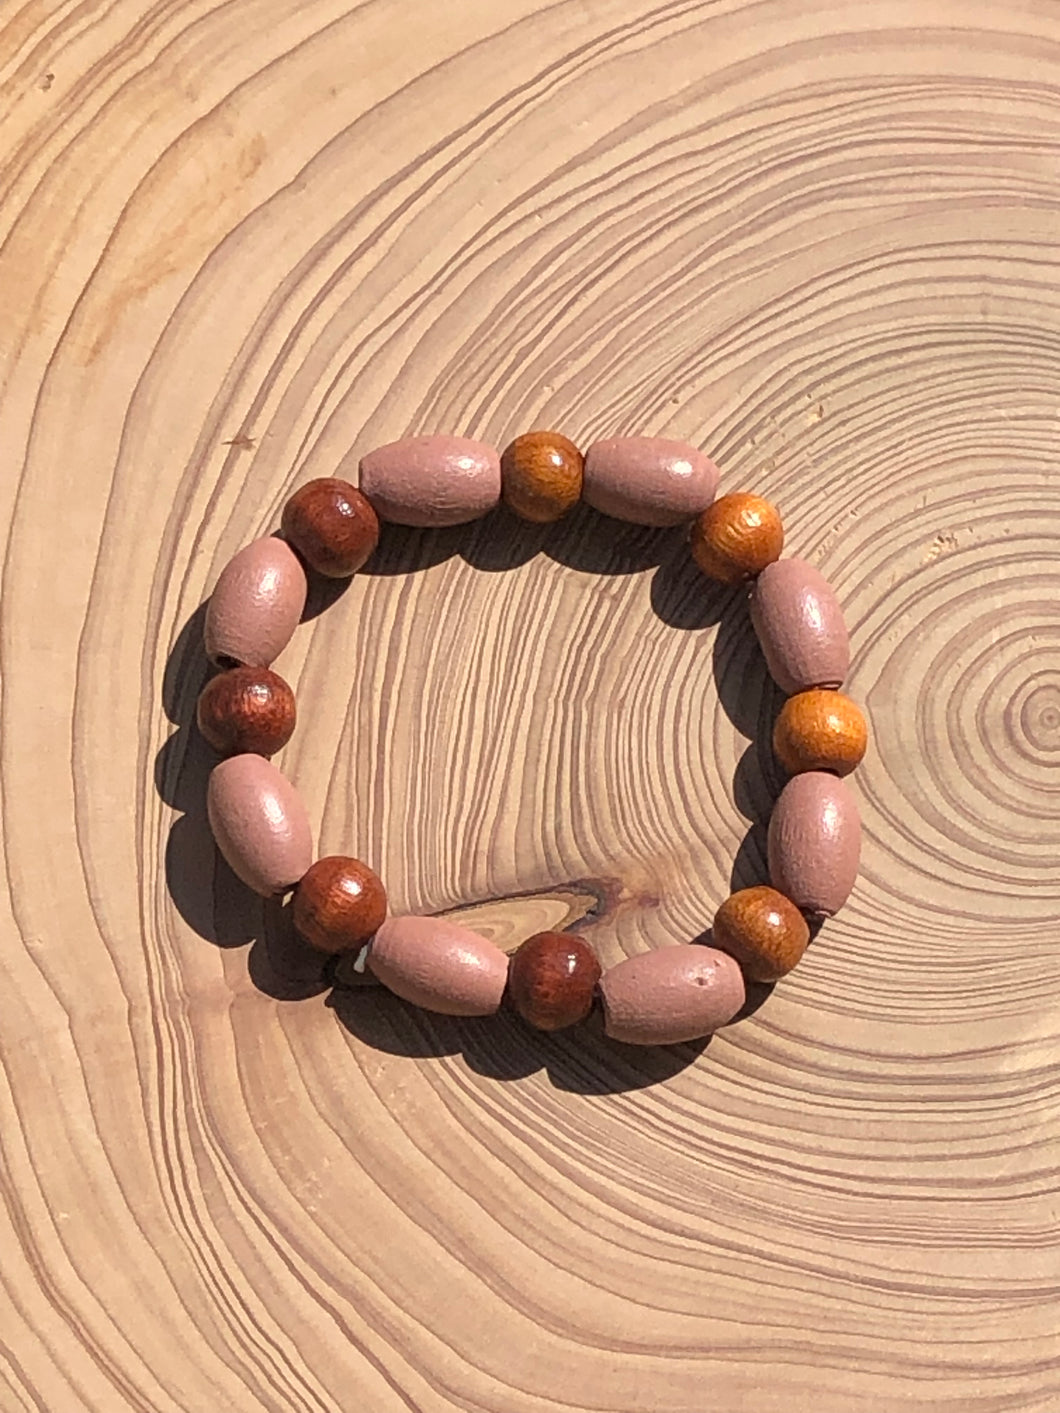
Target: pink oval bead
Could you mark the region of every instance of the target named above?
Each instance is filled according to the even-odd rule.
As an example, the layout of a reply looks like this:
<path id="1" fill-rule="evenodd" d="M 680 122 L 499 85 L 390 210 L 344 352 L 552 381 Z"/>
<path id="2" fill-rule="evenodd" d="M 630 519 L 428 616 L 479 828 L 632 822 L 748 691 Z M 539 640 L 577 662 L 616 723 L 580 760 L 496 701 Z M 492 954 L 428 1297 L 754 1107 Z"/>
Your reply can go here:
<path id="1" fill-rule="evenodd" d="M 694 943 L 662 948 L 627 959 L 603 974 L 600 985 L 607 1034 L 615 1040 L 638 1045 L 671 1044 L 703 1037 L 730 1021 L 743 1007 L 746 997 L 742 973 L 734 958 L 716 949 Z"/>
<path id="2" fill-rule="evenodd" d="M 271 762 L 254 754 L 239 754 L 219 763 L 210 774 L 207 790 L 207 808 L 210 825 L 219 850 L 235 874 L 253 890 L 266 896 L 281 894 L 295 885 L 305 875 L 313 861 L 312 835 L 307 812 L 295 788 Z"/>
<path id="3" fill-rule="evenodd" d="M 804 911 L 819 916 L 831 916 L 844 904 L 856 881 L 860 853 L 861 833 L 860 816 L 854 796 L 844 781 L 830 772 L 807 772 L 793 777 L 783 789 L 775 805 L 769 822 L 767 850 L 771 884 Z"/>
<path id="4" fill-rule="evenodd" d="M 831 586 L 815 567 L 800 559 L 786 558 L 768 565 L 757 577 L 750 601 L 751 616 L 769 671 L 782 690 L 791 694 L 817 687 L 838 688 L 846 677 L 850 661 L 849 637 L 843 614 Z"/>
<path id="5" fill-rule="evenodd" d="M 207 606 L 204 628 L 204 647 L 210 660 L 223 668 L 240 665 L 269 667 L 289 641 L 302 616 L 308 585 L 302 564 L 291 548 L 280 538 L 269 536 L 258 539 L 237 552 L 221 572 Z"/>
<path id="6" fill-rule="evenodd" d="M 596 441 L 587 449 L 584 469 L 583 498 L 598 511 L 621 520 L 647 526 L 670 526 L 686 521 L 705 510 L 713 501 L 720 474 L 714 463 L 701 451 L 684 442 L 664 438 L 620 437 Z"/>
<path id="7" fill-rule="evenodd" d="M 368 954 L 368 967 L 380 981 L 401 998 L 430 1011 L 457 1016 L 480 1016 L 492 1014 L 500 1007 L 507 979 L 508 957 L 493 944 L 472 931 L 438 917 L 405 916 L 387 919 L 374 935 Z"/>
<path id="8" fill-rule="evenodd" d="M 403 439 L 383 446 L 365 455 L 360 462 L 360 489 L 381 519 L 406 526 L 439 527 L 462 524 L 481 517 L 497 505 L 501 492 L 500 457 L 495 449 L 479 441 L 453 436 L 428 436 Z"/>

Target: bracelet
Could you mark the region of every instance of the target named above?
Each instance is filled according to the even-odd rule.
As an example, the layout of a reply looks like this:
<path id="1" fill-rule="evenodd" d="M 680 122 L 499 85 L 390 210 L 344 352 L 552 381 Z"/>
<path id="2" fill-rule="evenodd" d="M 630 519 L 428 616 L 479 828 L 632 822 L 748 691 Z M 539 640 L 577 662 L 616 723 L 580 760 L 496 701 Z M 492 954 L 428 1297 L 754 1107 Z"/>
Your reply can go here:
<path id="1" fill-rule="evenodd" d="M 205 612 L 205 652 L 220 672 L 201 690 L 197 722 L 208 744 L 225 756 L 208 777 L 207 814 L 218 849 L 237 876 L 257 893 L 276 898 L 293 891 L 292 914 L 297 933 L 323 954 L 356 953 L 355 965 L 408 1002 L 445 1015 L 480 1016 L 496 1013 L 506 995 L 523 1019 L 540 1030 L 556 1030 L 583 1020 L 599 1000 L 608 1036 L 635 1045 L 670 1044 L 704 1037 L 733 1019 L 746 1005 L 746 982 L 774 982 L 795 967 L 810 941 L 811 926 L 834 914 L 854 887 L 860 850 L 860 818 L 845 779 L 865 755 L 868 726 L 858 706 L 839 690 L 849 669 L 849 635 L 836 596 L 820 572 L 800 558 L 780 558 L 785 536 L 777 507 L 755 494 L 732 493 L 715 500 L 719 470 L 701 450 L 671 439 L 627 437 L 596 441 L 584 455 L 558 432 L 536 431 L 518 437 L 503 454 L 466 437 L 411 437 L 373 450 L 360 461 L 360 488 L 334 477 L 312 480 L 294 493 L 283 508 L 280 534 L 263 537 L 241 549 L 221 572 Z M 582 499 L 606 516 L 648 527 L 691 523 L 689 550 L 703 574 L 726 585 L 750 584 L 750 614 L 769 672 L 788 696 L 774 725 L 773 750 L 789 776 L 769 819 L 767 852 L 770 885 L 739 889 L 723 901 L 713 920 L 711 945 L 688 942 L 633 956 L 603 972 L 592 947 L 578 935 L 543 931 L 524 941 L 510 957 L 479 934 L 441 917 L 389 916 L 384 886 L 372 869 L 355 858 L 332 856 L 314 860 L 309 816 L 294 787 L 268 759 L 289 741 L 297 722 L 294 692 L 270 667 L 301 621 L 311 573 L 334 579 L 353 575 L 379 543 L 380 522 L 437 528 L 467 523 L 492 511 L 502 499 L 518 517 L 541 524 L 557 521 Z"/>

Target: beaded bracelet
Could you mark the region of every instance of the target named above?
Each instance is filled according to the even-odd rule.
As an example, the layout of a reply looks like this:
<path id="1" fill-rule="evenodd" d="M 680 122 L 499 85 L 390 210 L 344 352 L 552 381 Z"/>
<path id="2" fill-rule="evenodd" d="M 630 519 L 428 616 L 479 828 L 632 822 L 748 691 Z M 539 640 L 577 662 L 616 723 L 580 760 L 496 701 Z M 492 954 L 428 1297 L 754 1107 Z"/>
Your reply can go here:
<path id="1" fill-rule="evenodd" d="M 855 882 L 860 848 L 858 807 L 843 779 L 865 755 L 868 728 L 858 707 L 838 690 L 849 668 L 849 639 L 836 596 L 816 568 L 797 558 L 780 559 L 784 536 L 779 511 L 767 500 L 742 492 L 714 499 L 719 473 L 712 461 L 690 445 L 658 437 L 597 440 L 583 456 L 566 437 L 539 430 L 517 438 L 502 456 L 478 441 L 440 436 L 404 439 L 375 450 L 360 461 L 360 489 L 334 477 L 313 480 L 291 495 L 282 513 L 281 536 L 263 537 L 239 551 L 220 574 L 205 616 L 205 651 L 221 672 L 204 686 L 196 716 L 204 738 L 226 758 L 210 772 L 207 801 L 209 822 L 221 854 L 246 885 L 268 897 L 293 892 L 292 915 L 298 934 L 323 953 L 357 952 L 356 963 L 406 1001 L 445 1015 L 479 1016 L 496 1012 L 505 994 L 529 1025 L 549 1031 L 583 1020 L 599 997 L 608 1036 L 632 1044 L 668 1044 L 704 1037 L 734 1018 L 746 1003 L 745 981 L 773 982 L 791 970 L 809 945 L 810 924 L 834 914 Z M 690 552 L 704 574 L 727 585 L 751 582 L 750 616 L 771 674 L 788 697 L 775 724 L 775 755 L 790 776 L 770 816 L 767 853 L 771 884 L 732 892 L 715 914 L 711 946 L 691 942 L 637 955 L 603 972 L 591 946 L 576 935 L 544 931 L 528 939 L 509 957 L 484 937 L 440 917 L 389 917 L 383 883 L 365 863 L 347 857 L 314 858 L 308 814 L 292 785 L 268 759 L 290 740 L 296 721 L 295 694 L 269 666 L 289 641 L 304 612 L 310 570 L 332 579 L 350 576 L 363 566 L 377 545 L 381 521 L 435 528 L 469 522 L 492 510 L 502 498 L 517 516 L 538 523 L 557 521 L 581 499 L 605 515 L 648 527 L 691 523 Z"/>

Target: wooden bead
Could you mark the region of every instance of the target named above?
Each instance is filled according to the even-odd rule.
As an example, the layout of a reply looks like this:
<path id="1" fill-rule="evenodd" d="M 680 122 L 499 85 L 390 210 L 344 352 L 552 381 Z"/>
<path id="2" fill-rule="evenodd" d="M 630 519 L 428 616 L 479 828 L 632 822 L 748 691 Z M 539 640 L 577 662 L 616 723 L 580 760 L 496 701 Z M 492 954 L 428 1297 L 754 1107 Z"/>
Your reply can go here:
<path id="1" fill-rule="evenodd" d="M 347 578 L 361 568 L 377 546 L 379 535 L 379 520 L 370 502 L 357 488 L 338 478 L 318 478 L 305 484 L 288 499 L 282 512 L 281 528 L 285 537 L 313 569 L 326 578 Z"/>
<path id="2" fill-rule="evenodd" d="M 717 949 L 696 944 L 682 944 L 641 954 L 622 962 L 604 973 L 599 986 L 607 1036 L 634 1045 L 665 1045 L 703 1038 L 734 1018 L 746 1001 L 744 981 L 734 959 Z"/>
<path id="3" fill-rule="evenodd" d="M 584 500 L 602 513 L 635 524 L 659 527 L 677 525 L 702 512 L 712 502 L 719 477 L 718 467 L 701 451 L 682 441 L 649 437 L 617 437 L 594 442 L 586 452 L 583 489 Z"/>
<path id="4" fill-rule="evenodd" d="M 583 1019 L 592 1007 L 595 989 L 601 974 L 599 961 L 590 946 L 580 937 L 556 932 L 542 932 L 532 936 L 522 943 L 510 960 L 508 981 L 509 995 L 518 1013 L 531 1025 L 540 1030 L 551 1031 L 569 1026 Z"/>
<path id="5" fill-rule="evenodd" d="M 745 493 L 731 493 L 720 498 L 698 516 L 692 526 L 690 545 L 693 558 L 705 575 L 726 584 L 736 584 L 756 576 L 768 565 L 779 558 L 784 542 L 784 533 L 779 511 L 770 501 L 756 495 Z"/>
<path id="6" fill-rule="evenodd" d="M 484 516 L 499 503 L 501 487 L 500 460 L 496 450 L 483 443 L 466 438 L 440 435 L 408 438 L 385 445 L 367 454 L 360 462 L 360 488 L 382 520 L 414 527 L 441 527 L 462 524 Z"/>
<path id="7" fill-rule="evenodd" d="M 559 433 L 548 431 L 533 431 L 517 437 L 506 450 L 501 458 L 502 490 L 504 501 L 517 516 L 535 523 L 552 523 L 564 515 L 580 500 L 583 478 L 584 458 L 574 443 Z"/>
<path id="8" fill-rule="evenodd" d="M 367 966 L 384 985 L 408 1002 L 434 1012 L 460 1016 L 480 1016 L 492 1014 L 500 1007 L 507 981 L 508 957 L 493 943 L 466 928 L 437 917 L 407 916 L 387 919 L 374 936 L 368 953 Z"/>
<path id="9" fill-rule="evenodd" d="M 809 772 L 795 776 L 783 789 L 773 809 L 768 826 L 768 859 L 771 884 L 803 911 L 817 917 L 831 916 L 844 904 L 856 881 L 860 853 L 861 827 L 857 803 L 845 782 L 829 772 Z"/>
<path id="10" fill-rule="evenodd" d="M 776 981 L 792 969 L 801 958 L 809 942 L 809 926 L 795 904 L 772 887 L 760 886 L 741 890 L 730 895 L 720 907 L 714 919 L 713 936 L 714 945 L 733 956 L 749 980 L 760 982 Z"/>
<path id="11" fill-rule="evenodd" d="M 296 703 L 293 691 L 284 679 L 266 667 L 237 667 L 216 676 L 205 686 L 197 701 L 197 722 L 201 734 L 214 749 L 223 754 L 251 753 L 268 757 L 279 751 L 290 739 L 296 726 Z"/>
<path id="12" fill-rule="evenodd" d="M 849 668 L 850 652 L 846 623 L 832 588 L 816 568 L 798 558 L 786 558 L 767 565 L 757 577 L 750 601 L 751 616 L 769 671 L 782 690 L 789 694 L 817 687 L 839 688 Z"/>
<path id="13" fill-rule="evenodd" d="M 239 665 L 270 666 L 292 637 L 305 607 L 307 584 L 304 568 L 291 547 L 274 535 L 258 539 L 237 552 L 221 572 L 207 607 L 204 625 L 204 646 L 208 657 L 216 665 L 227 669 Z"/>
<path id="14" fill-rule="evenodd" d="M 775 756 L 789 774 L 796 775 L 806 771 L 832 771 L 841 776 L 848 774 L 860 763 L 866 752 L 868 737 L 867 723 L 859 707 L 845 694 L 835 690 L 813 689 L 788 697 L 774 725 L 773 741 Z"/>
<path id="15" fill-rule="evenodd" d="M 374 935 L 386 919 L 387 899 L 382 882 L 368 866 L 356 859 L 339 856 L 327 856 L 316 861 L 300 880 L 292 901 L 292 915 L 295 928 L 314 948 L 333 954 L 359 948 Z"/>
<path id="16" fill-rule="evenodd" d="M 212 770 L 207 787 L 207 815 L 217 846 L 234 873 L 253 890 L 269 897 L 281 894 L 296 885 L 312 864 L 312 837 L 307 812 L 295 788 L 273 764 L 256 754 L 240 754 L 223 761 Z"/>

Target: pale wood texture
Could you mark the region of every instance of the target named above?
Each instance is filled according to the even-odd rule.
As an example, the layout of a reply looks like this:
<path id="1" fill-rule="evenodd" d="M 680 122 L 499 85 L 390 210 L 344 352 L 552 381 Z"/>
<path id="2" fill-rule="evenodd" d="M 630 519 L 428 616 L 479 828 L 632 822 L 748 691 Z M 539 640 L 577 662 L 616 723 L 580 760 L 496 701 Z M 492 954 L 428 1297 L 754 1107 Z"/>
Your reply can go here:
<path id="1" fill-rule="evenodd" d="M 118 0 L 105 4 L 11 2 L 0 10 L 4 574 L 2 612 L 3 915 L 0 1002 L 0 1409 L 61 1413 L 461 1411 L 1054 1413 L 1060 1405 L 1057 1040 L 1060 1027 L 1060 484 L 1057 467 L 1060 402 L 1060 7 L 1053 0 L 589 1 Z M 273 525 L 290 489 L 399 434 L 446 430 L 503 442 L 537 424 L 579 440 L 627 430 L 687 437 L 717 456 L 725 489 L 754 488 L 782 504 L 790 543 L 831 577 L 848 612 L 856 655 L 849 690 L 870 712 L 874 744 L 854 783 L 866 817 L 864 871 L 849 907 L 751 1016 L 704 1047 L 621 1054 L 595 1030 L 536 1040 L 515 1021 L 448 1023 L 326 978 L 214 861 L 201 803 L 208 756 L 187 725 L 204 675 L 197 610 L 228 555 Z M 300 632 L 277 666 L 299 691 L 301 726 L 280 761 L 304 793 L 323 851 L 356 851 L 383 874 L 396 909 L 457 910 L 504 942 L 580 919 L 605 960 L 699 935 L 731 883 L 760 877 L 761 826 L 777 783 L 766 745 L 775 702 L 736 595 L 704 587 L 678 534 L 626 533 L 582 513 L 560 529 L 521 529 L 502 517 L 468 531 L 388 537 L 378 562 Z"/>

